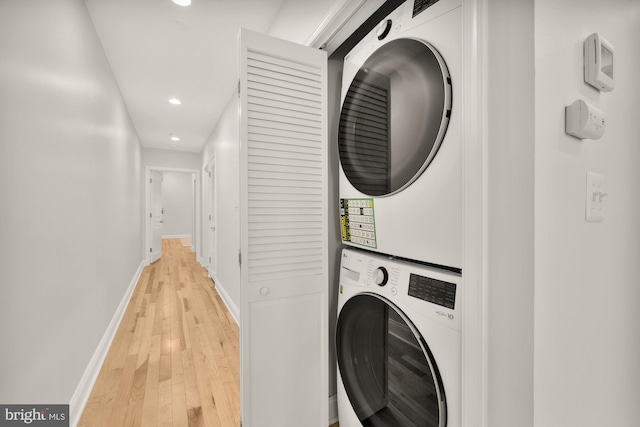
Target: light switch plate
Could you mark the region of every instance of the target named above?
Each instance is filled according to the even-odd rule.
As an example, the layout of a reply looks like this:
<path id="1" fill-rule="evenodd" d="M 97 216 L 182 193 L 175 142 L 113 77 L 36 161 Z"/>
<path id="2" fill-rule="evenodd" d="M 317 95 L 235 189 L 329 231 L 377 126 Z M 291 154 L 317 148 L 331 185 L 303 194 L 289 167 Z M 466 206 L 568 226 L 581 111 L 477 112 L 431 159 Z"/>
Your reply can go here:
<path id="1" fill-rule="evenodd" d="M 604 212 L 603 207 L 605 198 L 608 194 L 604 190 L 604 176 L 593 172 L 587 172 L 586 195 L 586 204 L 585 219 L 589 222 L 601 222 L 604 218 Z"/>

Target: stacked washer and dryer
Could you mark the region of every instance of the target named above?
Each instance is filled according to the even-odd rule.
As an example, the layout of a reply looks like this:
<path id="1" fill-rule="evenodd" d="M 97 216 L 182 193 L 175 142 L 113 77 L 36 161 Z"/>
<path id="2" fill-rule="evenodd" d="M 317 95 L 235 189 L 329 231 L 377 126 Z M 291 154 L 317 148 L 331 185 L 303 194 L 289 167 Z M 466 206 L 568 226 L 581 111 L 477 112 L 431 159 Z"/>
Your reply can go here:
<path id="1" fill-rule="evenodd" d="M 461 143 L 462 11 L 461 0 L 407 0 L 345 56 L 339 136 L 341 233 L 344 245 L 339 286 L 336 342 L 338 365 L 338 406 L 340 427 L 457 427 L 461 427 L 462 167 Z"/>

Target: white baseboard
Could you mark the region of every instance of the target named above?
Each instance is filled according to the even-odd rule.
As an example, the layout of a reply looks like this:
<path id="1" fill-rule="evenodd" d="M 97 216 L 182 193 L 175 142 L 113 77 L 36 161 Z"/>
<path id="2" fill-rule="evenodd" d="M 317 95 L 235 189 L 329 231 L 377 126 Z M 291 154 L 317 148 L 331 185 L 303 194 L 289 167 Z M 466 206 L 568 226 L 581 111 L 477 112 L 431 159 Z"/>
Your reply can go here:
<path id="1" fill-rule="evenodd" d="M 141 275 L 142 271 L 145 266 L 145 261 L 142 261 L 113 316 L 94 354 L 87 367 L 83 376 L 70 401 L 70 426 L 75 427 L 79 421 L 85 406 L 89 398 L 120 323 L 123 317 L 131 297 Z"/>
<path id="2" fill-rule="evenodd" d="M 190 238 L 193 236 L 190 234 L 183 234 L 179 235 L 162 235 L 162 239 L 166 239 L 183 238 Z"/>
<path id="3" fill-rule="evenodd" d="M 233 301 L 226 291 L 223 285 L 214 277 L 212 277 L 215 283 L 215 288 L 218 293 L 221 297 L 227 308 L 238 325 L 239 325 L 239 318 L 240 314 L 238 308 Z"/>
<path id="4" fill-rule="evenodd" d="M 338 412 L 337 399 L 337 395 L 333 395 L 329 397 L 329 423 L 330 425 L 335 423 L 339 421 Z"/>

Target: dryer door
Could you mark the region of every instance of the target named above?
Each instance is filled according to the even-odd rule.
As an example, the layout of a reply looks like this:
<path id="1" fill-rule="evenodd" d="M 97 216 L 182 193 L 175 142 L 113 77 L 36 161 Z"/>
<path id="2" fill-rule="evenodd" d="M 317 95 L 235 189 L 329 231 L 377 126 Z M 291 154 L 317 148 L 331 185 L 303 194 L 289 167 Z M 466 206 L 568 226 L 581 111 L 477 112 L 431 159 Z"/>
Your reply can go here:
<path id="1" fill-rule="evenodd" d="M 426 342 L 408 318 L 391 302 L 375 294 L 360 294 L 348 300 L 340 311 L 337 327 L 337 355 L 340 372 L 350 403 L 363 426 L 382 427 L 446 427 L 447 414 L 445 394 L 438 368 Z"/>
<path id="2" fill-rule="evenodd" d="M 339 151 L 343 171 L 353 186 L 362 193 L 373 196 L 385 196 L 400 191 L 408 186 L 423 173 L 433 159 L 445 135 L 451 112 L 451 79 L 444 60 L 434 47 L 420 40 L 406 38 L 393 40 L 376 50 L 364 63 L 353 79 L 344 100 L 341 113 L 339 135 Z"/>

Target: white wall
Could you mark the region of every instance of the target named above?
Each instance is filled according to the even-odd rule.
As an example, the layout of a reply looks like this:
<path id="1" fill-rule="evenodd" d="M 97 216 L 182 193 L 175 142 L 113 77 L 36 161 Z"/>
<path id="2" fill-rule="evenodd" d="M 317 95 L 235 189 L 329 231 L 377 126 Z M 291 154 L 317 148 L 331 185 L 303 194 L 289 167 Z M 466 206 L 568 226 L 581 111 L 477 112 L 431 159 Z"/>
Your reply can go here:
<path id="1" fill-rule="evenodd" d="M 535 231 L 535 413 L 536 427 L 597 426 L 635 427 L 640 419 L 640 243 L 640 167 L 640 147 L 636 125 L 640 122 L 640 57 L 637 44 L 640 39 L 640 3 L 636 0 L 536 0 L 535 5 L 536 75 Z M 600 93 L 583 82 L 582 41 L 592 32 L 598 32 L 615 46 L 615 90 L 610 93 Z M 577 99 L 584 99 L 603 111 L 608 119 L 606 132 L 599 141 L 579 140 L 564 134 L 564 107 Z M 605 220 L 600 223 L 587 223 L 584 218 L 586 171 L 604 174 L 608 196 L 605 200 Z"/>
<path id="2" fill-rule="evenodd" d="M 143 147 L 141 150 L 142 162 L 142 167 L 150 166 L 164 168 L 189 169 L 196 170 L 200 169 L 201 163 L 201 155 L 198 153 L 194 153 L 170 150 L 163 150 Z"/>
<path id="3" fill-rule="evenodd" d="M 239 122 L 237 93 L 233 93 L 220 120 L 216 126 L 203 149 L 201 168 L 205 167 L 215 154 L 216 162 L 217 227 L 217 242 L 218 252 L 216 279 L 216 285 L 224 290 L 236 307 L 240 307 L 240 267 L 238 261 L 238 254 L 240 246 L 239 191 Z M 203 209 L 203 217 L 202 231 L 206 234 L 206 220 L 208 216 Z M 206 205 L 206 198 L 204 194 L 205 185 L 203 180 L 202 206 Z M 208 238 L 203 233 L 203 242 Z"/>
<path id="4" fill-rule="evenodd" d="M 162 205 L 164 210 L 163 219 L 163 238 L 191 237 L 193 226 L 193 212 L 194 208 L 193 191 L 193 180 L 192 173 L 163 171 L 162 192 Z"/>
<path id="5" fill-rule="evenodd" d="M 344 3 L 343 1 L 329 0 L 303 1 L 297 0 L 284 0 L 281 7 L 266 33 L 272 36 L 284 39 L 301 44 L 305 44 L 321 23 L 322 19 L 331 11 L 335 4 L 340 3 Z"/>
<path id="6" fill-rule="evenodd" d="M 0 403 L 69 403 L 116 309 L 141 263 L 142 226 L 140 148 L 138 139 L 84 4 L 81 0 L 0 1 L 0 175 L 0 386 Z"/>
<path id="7" fill-rule="evenodd" d="M 530 427 L 534 425 L 533 412 L 534 364 L 533 358 L 534 336 L 534 133 L 534 39 L 533 2 L 526 0 L 490 0 L 488 4 L 488 52 L 487 89 L 488 145 L 486 149 L 488 174 L 487 178 L 488 192 L 487 208 L 488 224 L 486 247 L 488 252 L 487 273 L 487 306 L 488 391 L 487 425 L 491 427 Z"/>

